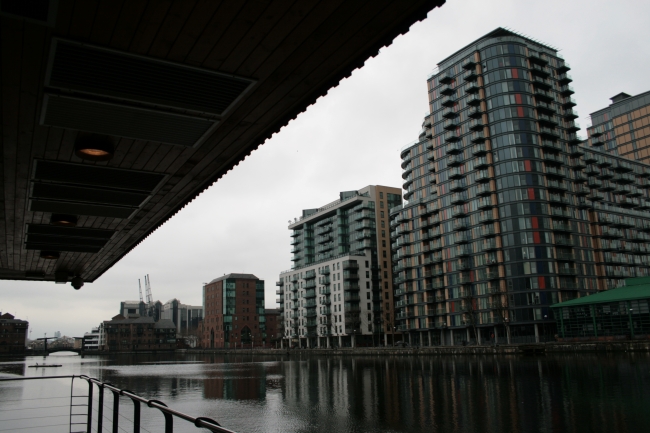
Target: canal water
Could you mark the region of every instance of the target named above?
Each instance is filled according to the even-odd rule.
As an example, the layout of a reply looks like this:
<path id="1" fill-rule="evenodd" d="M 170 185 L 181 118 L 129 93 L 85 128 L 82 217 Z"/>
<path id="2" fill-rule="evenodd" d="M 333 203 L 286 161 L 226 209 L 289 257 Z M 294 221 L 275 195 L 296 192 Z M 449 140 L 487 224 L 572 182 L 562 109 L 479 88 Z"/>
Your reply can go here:
<path id="1" fill-rule="evenodd" d="M 169 355 L 79 356 L 60 354 L 49 356 L 45 362 L 63 364 L 60 368 L 31 368 L 27 366 L 44 362 L 44 357 L 0 358 L 0 377 L 85 374 L 148 398 L 160 400 L 172 408 L 196 416 L 207 416 L 238 432 L 442 432 L 446 433 L 491 432 L 650 432 L 650 353 L 637 354 L 550 355 L 537 357 L 507 356 L 450 356 L 320 357 L 297 354 L 272 356 L 234 355 Z M 68 431 L 67 423 L 70 381 L 58 380 L 0 382 L 0 431 L 31 431 L 48 432 Z M 162 416 L 154 409 L 144 408 L 144 431 L 162 432 Z M 129 424 L 133 408 L 125 398 L 120 405 L 121 431 L 133 431 Z M 174 431 L 202 431 L 190 425 L 177 422 Z M 106 409 L 104 431 L 110 431 L 110 409 Z M 35 429 L 16 430 L 26 426 L 42 426 Z M 78 383 L 74 392 L 84 392 Z"/>

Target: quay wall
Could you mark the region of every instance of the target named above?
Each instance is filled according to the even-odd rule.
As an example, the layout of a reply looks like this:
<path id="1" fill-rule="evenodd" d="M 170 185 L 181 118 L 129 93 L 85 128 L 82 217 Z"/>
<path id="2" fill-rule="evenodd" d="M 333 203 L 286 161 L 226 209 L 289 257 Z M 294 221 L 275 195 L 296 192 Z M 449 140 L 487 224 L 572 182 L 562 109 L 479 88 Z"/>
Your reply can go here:
<path id="1" fill-rule="evenodd" d="M 507 355 L 555 353 L 606 352 L 650 352 L 650 341 L 620 341 L 618 342 L 592 342 L 570 343 L 547 343 L 491 346 L 484 345 L 480 346 L 456 346 L 385 348 L 380 347 L 372 348 L 294 349 L 200 349 L 188 350 L 187 353 L 223 354 L 242 354 L 246 353 L 275 355 L 282 354 L 309 354 L 317 356 L 370 356 L 421 355 L 492 355 L 496 354 Z"/>

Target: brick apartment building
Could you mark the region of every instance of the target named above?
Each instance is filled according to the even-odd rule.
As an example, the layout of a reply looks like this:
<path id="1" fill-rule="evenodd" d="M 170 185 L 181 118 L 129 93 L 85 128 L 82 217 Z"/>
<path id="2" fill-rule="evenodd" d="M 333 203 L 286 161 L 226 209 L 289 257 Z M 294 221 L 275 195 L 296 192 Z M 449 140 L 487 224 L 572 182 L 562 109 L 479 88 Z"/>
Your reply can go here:
<path id="1" fill-rule="evenodd" d="M 264 281 L 251 274 L 227 274 L 210 282 L 203 287 L 203 296 L 204 318 L 202 325 L 201 347 L 206 348 L 226 348 L 249 347 L 262 347 L 269 342 L 266 328 L 264 302 Z"/>
<path id="2" fill-rule="evenodd" d="M 265 321 L 267 340 L 267 344 L 269 343 L 275 348 L 275 343 L 280 341 L 282 337 L 282 319 L 280 315 L 279 309 L 265 309 Z"/>
<path id="3" fill-rule="evenodd" d="M 174 350 L 176 347 L 176 327 L 172 321 L 164 319 L 154 322 L 153 317 L 140 317 L 128 319 L 121 315 L 116 315 L 109 321 L 103 321 L 103 331 L 105 334 L 102 350 L 113 352 L 165 350 Z"/>
<path id="4" fill-rule="evenodd" d="M 6 313 L 1 315 L 0 316 L 0 353 L 24 353 L 26 344 L 26 340 L 28 329 L 28 322 L 20 319 L 15 319 L 13 315 Z"/>

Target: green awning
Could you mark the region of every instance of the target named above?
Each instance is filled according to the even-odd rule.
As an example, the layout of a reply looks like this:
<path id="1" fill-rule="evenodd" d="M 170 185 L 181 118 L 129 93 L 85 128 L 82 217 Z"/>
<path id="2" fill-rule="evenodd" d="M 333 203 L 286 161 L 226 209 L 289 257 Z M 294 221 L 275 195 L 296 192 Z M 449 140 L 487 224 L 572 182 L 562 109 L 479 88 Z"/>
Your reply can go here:
<path id="1" fill-rule="evenodd" d="M 650 298 L 650 277 L 642 277 L 625 280 L 626 286 L 605 291 L 592 295 L 583 297 L 560 303 L 551 306 L 551 308 L 571 307 L 601 303 L 606 303 Z"/>

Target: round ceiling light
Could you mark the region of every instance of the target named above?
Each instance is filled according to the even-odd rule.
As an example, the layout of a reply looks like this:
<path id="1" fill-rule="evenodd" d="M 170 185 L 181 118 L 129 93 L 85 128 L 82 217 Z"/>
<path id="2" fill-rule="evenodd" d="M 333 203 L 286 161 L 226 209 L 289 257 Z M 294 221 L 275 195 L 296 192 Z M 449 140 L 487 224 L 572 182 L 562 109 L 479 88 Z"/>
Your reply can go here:
<path id="1" fill-rule="evenodd" d="M 48 260 L 55 260 L 59 258 L 60 257 L 60 253 L 55 251 L 41 251 L 40 256 L 42 258 Z"/>
<path id="2" fill-rule="evenodd" d="M 50 224 L 60 226 L 75 227 L 77 224 L 77 217 L 73 215 L 59 214 L 53 214 L 51 217 Z"/>
<path id="3" fill-rule="evenodd" d="M 87 135 L 85 136 L 80 136 L 75 143 L 75 154 L 80 158 L 91 161 L 106 161 L 112 159 L 114 152 L 114 147 L 109 137 L 97 135 Z"/>

